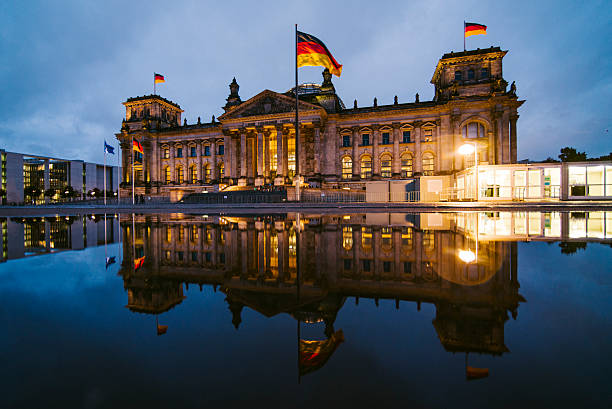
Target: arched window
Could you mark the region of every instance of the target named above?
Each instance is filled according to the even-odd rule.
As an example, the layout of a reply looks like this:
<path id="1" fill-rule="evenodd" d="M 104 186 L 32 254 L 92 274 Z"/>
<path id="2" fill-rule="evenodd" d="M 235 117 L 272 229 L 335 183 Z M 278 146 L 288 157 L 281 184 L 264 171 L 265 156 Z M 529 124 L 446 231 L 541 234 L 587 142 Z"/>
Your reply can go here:
<path id="1" fill-rule="evenodd" d="M 372 228 L 370 227 L 362 227 L 361 230 L 361 242 L 362 250 L 366 252 L 370 251 L 372 247 Z"/>
<path id="2" fill-rule="evenodd" d="M 171 181 L 171 168 L 168 166 L 167 165 L 164 169 L 164 183 L 169 184 Z"/>
<path id="3" fill-rule="evenodd" d="M 401 157 L 401 177 L 405 178 L 412 177 L 413 171 L 413 160 L 412 156 L 408 153 L 404 153 Z"/>
<path id="4" fill-rule="evenodd" d="M 381 176 L 384 178 L 390 178 L 392 175 L 392 159 L 391 155 L 386 154 L 381 157 Z"/>
<path id="5" fill-rule="evenodd" d="M 210 164 L 206 164 L 205 166 L 204 164 L 204 179 L 205 183 L 210 183 L 211 179 L 211 169 Z"/>
<path id="6" fill-rule="evenodd" d="M 194 165 L 190 165 L 188 171 L 188 183 L 192 184 L 196 182 L 197 177 L 197 173 L 196 166 Z"/>
<path id="7" fill-rule="evenodd" d="M 463 138 L 483 138 L 487 136 L 485 130 L 484 124 L 477 122 L 470 122 L 462 127 L 462 134 Z"/>
<path id="8" fill-rule="evenodd" d="M 179 164 L 176 168 L 176 178 L 175 178 L 177 183 L 180 184 L 184 183 L 184 170 L 182 166 L 180 165 Z"/>
<path id="9" fill-rule="evenodd" d="M 351 157 L 347 156 L 346 156 L 342 158 L 342 179 L 351 179 L 352 177 L 352 161 Z"/>
<path id="10" fill-rule="evenodd" d="M 432 153 L 427 152 L 423 154 L 422 159 L 422 165 L 423 175 L 428 176 L 430 176 L 434 174 L 434 157 Z"/>
<path id="11" fill-rule="evenodd" d="M 392 234 L 392 230 L 391 227 L 382 227 L 381 230 L 381 244 L 383 251 L 388 252 L 390 252 L 393 248 Z"/>
<path id="12" fill-rule="evenodd" d="M 348 226 L 346 226 L 342 228 L 342 244 L 344 249 L 347 250 L 351 250 L 353 245 L 352 227 Z"/>
<path id="13" fill-rule="evenodd" d="M 222 161 L 218 166 L 219 171 L 218 174 L 220 179 L 223 178 L 224 178 L 224 164 Z"/>
<path id="14" fill-rule="evenodd" d="M 362 179 L 371 178 L 372 174 L 372 160 L 371 156 L 367 155 L 364 155 L 361 159 L 361 167 L 360 174 Z"/>

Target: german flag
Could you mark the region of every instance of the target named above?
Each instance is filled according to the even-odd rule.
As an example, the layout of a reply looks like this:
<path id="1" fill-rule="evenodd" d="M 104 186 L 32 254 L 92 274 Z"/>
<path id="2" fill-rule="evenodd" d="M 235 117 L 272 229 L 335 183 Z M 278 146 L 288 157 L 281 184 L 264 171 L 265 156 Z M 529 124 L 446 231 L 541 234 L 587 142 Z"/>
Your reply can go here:
<path id="1" fill-rule="evenodd" d="M 141 153 L 142 154 L 144 154 L 143 148 L 139 141 L 138 141 L 134 139 L 133 142 L 133 150 L 134 150 Z"/>
<path id="2" fill-rule="evenodd" d="M 480 35 L 478 34 L 486 35 L 486 31 L 487 27 L 488 26 L 475 23 L 471 23 L 465 22 L 464 35 L 466 37 L 474 35 Z"/>
<path id="3" fill-rule="evenodd" d="M 154 73 L 154 83 L 161 83 L 165 82 L 165 79 L 163 75 L 156 73 Z"/>
<path id="4" fill-rule="evenodd" d="M 342 67 L 334 58 L 322 41 L 312 35 L 297 31 L 297 59 L 298 67 L 307 66 L 322 66 L 328 68 L 331 73 L 339 77 L 341 75 Z"/>
<path id="5" fill-rule="evenodd" d="M 145 258 L 144 256 L 134 260 L 134 269 L 135 273 L 137 271 L 144 265 Z"/>

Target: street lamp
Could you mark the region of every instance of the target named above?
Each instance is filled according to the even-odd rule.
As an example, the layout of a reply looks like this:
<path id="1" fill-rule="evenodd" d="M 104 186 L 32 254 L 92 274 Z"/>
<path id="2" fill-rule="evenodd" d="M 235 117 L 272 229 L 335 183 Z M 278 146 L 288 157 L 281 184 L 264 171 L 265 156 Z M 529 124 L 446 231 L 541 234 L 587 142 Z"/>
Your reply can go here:
<path id="1" fill-rule="evenodd" d="M 473 153 L 474 154 L 475 182 L 475 200 L 478 201 L 479 199 L 478 173 L 478 159 L 477 144 L 474 142 L 466 142 L 458 148 L 458 152 L 465 156 L 469 155 Z"/>

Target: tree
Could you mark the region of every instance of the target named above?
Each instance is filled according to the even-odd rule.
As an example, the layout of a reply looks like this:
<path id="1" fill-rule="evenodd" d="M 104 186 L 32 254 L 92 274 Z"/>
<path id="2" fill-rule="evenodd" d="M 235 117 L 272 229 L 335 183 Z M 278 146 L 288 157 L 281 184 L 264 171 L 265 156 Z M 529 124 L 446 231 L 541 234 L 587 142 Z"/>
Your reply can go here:
<path id="1" fill-rule="evenodd" d="M 65 198 L 70 198 L 75 196 L 77 194 L 76 193 L 73 187 L 69 185 L 60 190 L 60 197 Z"/>
<path id="2" fill-rule="evenodd" d="M 50 188 L 46 190 L 45 189 L 44 196 L 51 198 L 56 194 L 56 190 L 51 188 Z"/>
<path id="3" fill-rule="evenodd" d="M 587 156 L 585 152 L 577 152 L 575 148 L 565 147 L 560 150 L 561 153 L 558 156 L 562 162 L 579 162 L 587 160 Z"/>

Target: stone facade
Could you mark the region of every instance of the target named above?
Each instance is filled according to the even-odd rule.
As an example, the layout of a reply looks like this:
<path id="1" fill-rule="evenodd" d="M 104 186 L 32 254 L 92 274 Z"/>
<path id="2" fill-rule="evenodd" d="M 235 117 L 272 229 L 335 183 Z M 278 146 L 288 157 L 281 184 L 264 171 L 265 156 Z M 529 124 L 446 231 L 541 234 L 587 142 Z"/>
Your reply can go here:
<path id="1" fill-rule="evenodd" d="M 433 101 L 420 101 L 418 93 L 413 103 L 399 103 L 396 97 L 392 105 L 379 105 L 375 98 L 373 106 L 346 108 L 336 93 L 328 70 L 323 71 L 323 84 L 308 84 L 299 86 L 299 131 L 296 145 L 294 88 L 282 94 L 267 89 L 246 101 L 241 100 L 236 79 L 231 82 L 224 114 L 210 122 L 181 123 L 181 106 L 156 95 L 131 98 L 125 102 L 126 116 L 120 133 L 116 134 L 123 150 L 123 197 L 131 194 L 132 137 L 141 142 L 144 148 L 144 156 L 135 158 L 134 174 L 137 194 L 179 197 L 187 193 L 227 185 L 257 186 L 291 184 L 297 173 L 311 186 L 338 187 L 363 184 L 372 180 L 402 179 L 431 175 L 451 175 L 472 165 L 473 159 L 457 154 L 458 147 L 467 141 L 476 145 L 480 164 L 509 164 L 517 161 L 517 110 L 524 101 L 518 100 L 514 83 L 509 89 L 502 73 L 502 60 L 507 52 L 497 47 L 445 54 L 439 61 L 431 80 L 435 88 Z"/>

